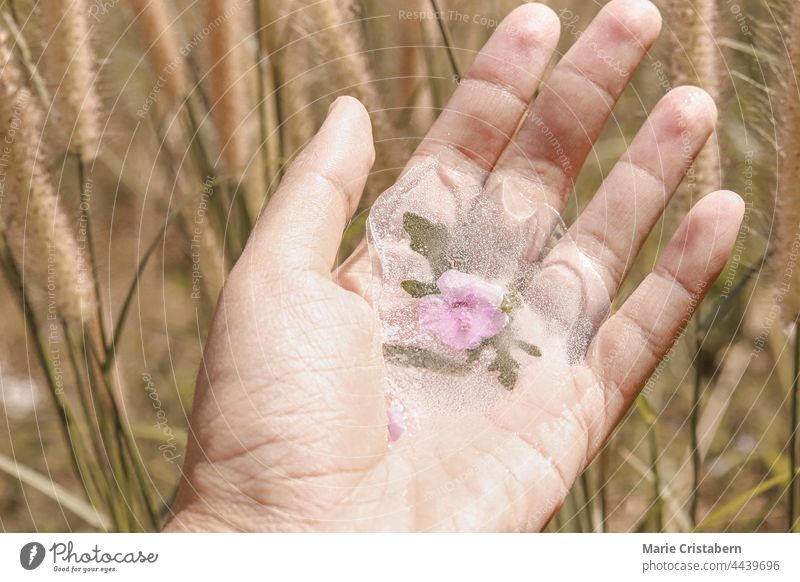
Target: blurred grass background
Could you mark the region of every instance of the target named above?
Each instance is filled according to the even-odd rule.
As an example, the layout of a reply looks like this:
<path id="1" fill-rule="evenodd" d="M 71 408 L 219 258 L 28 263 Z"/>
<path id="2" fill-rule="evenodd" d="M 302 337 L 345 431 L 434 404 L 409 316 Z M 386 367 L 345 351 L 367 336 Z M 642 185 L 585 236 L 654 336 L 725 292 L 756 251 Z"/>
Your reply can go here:
<path id="1" fill-rule="evenodd" d="M 103 485 L 118 492 L 87 497 L 74 469 L 31 332 L 13 284 L 0 284 L 0 304 L 4 306 L 0 339 L 0 528 L 5 531 L 81 531 L 99 529 L 153 529 L 171 500 L 179 475 L 195 377 L 209 320 L 225 274 L 240 251 L 252 223 L 279 180 L 281 169 L 312 135 L 335 96 L 351 93 L 365 102 L 375 125 L 378 159 L 365 194 L 364 209 L 392 180 L 439 112 L 478 50 L 517 1 L 438 0 L 194 1 L 105 0 L 52 4 L 76 6 L 87 27 L 77 46 L 91 50 L 99 145 L 86 161 L 53 136 L 80 121 L 54 114 L 60 82 L 50 96 L 35 91 L 53 73 L 37 73 L 61 39 L 43 33 L 42 12 L 53 9 L 49 2 L 1 0 L 0 9 L 20 67 L 46 115 L 38 136 L 49 146 L 43 158 L 70 226 L 80 233 L 81 191 L 91 184 L 91 244 L 104 334 L 101 344 L 112 347 L 112 359 L 98 362 L 134 445 L 118 449 L 131 458 L 126 484 L 116 474 Z M 660 97 L 677 83 L 696 82 L 717 96 L 720 114 L 716 138 L 650 238 L 620 294 L 622 301 L 651 269 L 661 247 L 690 206 L 717 181 L 744 195 L 747 214 L 734 257 L 708 299 L 604 450 L 577 484 L 548 531 L 785 531 L 791 519 L 789 494 L 792 471 L 792 417 L 796 315 L 782 308 L 776 280 L 790 265 L 776 248 L 781 221 L 798 215 L 775 210 L 800 206 L 793 193 L 796 182 L 779 180 L 791 145 L 781 141 L 797 91 L 788 55 L 800 31 L 789 29 L 795 2 L 768 0 L 658 0 L 665 22 L 663 33 L 619 103 L 571 195 L 564 219 L 569 223 L 584 206 Z M 563 25 L 558 55 L 567 50 L 605 1 L 550 0 Z M 47 312 L 47 295 L 35 284 L 41 258 L 31 252 L 19 263 L 34 312 Z M 76 402 L 78 377 L 93 378 L 90 350 L 64 373 L 67 397 Z M 126 504 L 137 481 L 130 474 L 140 459 L 154 520 L 144 519 L 146 499 Z M 346 233 L 341 257 L 346 256 L 363 233 L 363 212 Z M 15 207 L 10 194 L 1 208 L 12 236 Z M 126 304 L 128 317 L 110 342 Z M 102 410 L 89 405 L 86 419 Z M 68 332 L 57 343 L 70 344 Z"/>

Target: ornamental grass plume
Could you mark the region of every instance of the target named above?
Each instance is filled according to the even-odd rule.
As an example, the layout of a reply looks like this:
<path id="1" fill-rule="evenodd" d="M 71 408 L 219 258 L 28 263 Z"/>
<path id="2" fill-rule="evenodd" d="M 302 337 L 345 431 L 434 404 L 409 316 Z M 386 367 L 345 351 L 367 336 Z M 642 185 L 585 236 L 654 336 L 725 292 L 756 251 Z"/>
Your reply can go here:
<path id="1" fill-rule="evenodd" d="M 392 170 L 399 170 L 403 165 L 403 152 L 392 140 L 394 133 L 391 121 L 375 84 L 364 49 L 359 42 L 359 36 L 354 23 L 348 23 L 341 8 L 335 0 L 300 0 L 295 3 L 303 34 L 309 35 L 309 41 L 315 49 L 313 53 L 324 55 L 323 70 L 330 78 L 329 89 L 344 91 L 359 99 L 370 113 L 375 141 L 376 155 L 375 169 L 379 171 L 372 178 L 371 191 L 366 194 L 363 203 L 370 204 L 379 193 L 391 186 L 396 176 Z"/>
<path id="2" fill-rule="evenodd" d="M 779 104 L 777 123 L 779 155 L 778 189 L 776 203 L 776 230 L 771 261 L 771 269 L 781 290 L 785 292 L 782 304 L 786 321 L 796 321 L 800 313 L 800 185 L 800 138 L 798 134 L 800 127 L 800 7 L 796 2 L 792 8 L 788 27 L 786 32 L 788 55 L 784 77 L 783 95 Z"/>
<path id="3" fill-rule="evenodd" d="M 96 154 L 100 137 L 100 101 L 95 88 L 96 71 L 88 20 L 88 12 L 85 0 L 52 0 L 39 7 L 42 27 L 43 63 L 44 76 L 53 100 L 53 111 L 55 118 L 55 127 L 60 128 L 60 137 L 71 153 L 78 155 L 84 163 L 91 161 Z"/>
<path id="4" fill-rule="evenodd" d="M 281 156 L 288 159 L 305 146 L 314 134 L 317 126 L 314 116 L 314 104 L 311 100 L 313 89 L 310 82 L 309 64 L 312 60 L 309 49 L 308 43 L 293 42 L 291 37 L 294 27 L 290 24 L 296 20 L 296 15 L 291 12 L 293 6 L 266 0 L 259 0 L 262 20 L 258 25 L 262 34 L 270 65 L 271 85 L 274 89 L 274 96 L 280 141 Z"/>
<path id="5" fill-rule="evenodd" d="M 173 105 L 177 105 L 186 94 L 189 77 L 185 60 L 181 52 L 179 35 L 176 31 L 177 21 L 170 5 L 162 0 L 127 0 L 135 15 L 135 24 L 146 56 L 157 79 L 161 82 Z"/>
<path id="6" fill-rule="evenodd" d="M 683 0 L 668 0 L 668 10 L 664 12 L 671 20 L 671 45 L 670 49 L 671 81 L 675 87 L 688 84 L 701 86 L 717 103 L 720 95 L 721 78 L 719 74 L 721 63 L 715 34 L 718 20 L 718 9 L 715 0 L 697 0 L 690 2 Z M 721 179 L 717 137 L 715 132 L 710 138 L 696 159 L 687 176 L 686 182 L 677 193 L 679 208 L 685 213 L 696 199 L 721 188 Z"/>
<path id="7" fill-rule="evenodd" d="M 214 123 L 216 128 L 225 169 L 229 176 L 237 182 L 241 181 L 247 161 L 247 143 L 244 123 L 247 116 L 247 88 L 244 64 L 245 52 L 242 43 L 242 26 L 239 17 L 245 10 L 245 3 L 240 0 L 207 0 L 206 25 L 209 31 L 208 39 L 209 45 L 209 81 L 208 88 Z"/>
<path id="8" fill-rule="evenodd" d="M 83 321 L 94 314 L 95 297 L 92 273 L 71 229 L 68 218 L 59 206 L 57 195 L 41 152 L 42 122 L 43 114 L 39 104 L 24 83 L 13 53 L 9 36 L 5 29 L 0 26 L 0 114 L 8 123 L 5 141 L 10 151 L 10 164 L 14 200 L 12 214 L 7 220 L 15 226 L 23 228 L 21 240 L 11 242 L 21 244 L 33 255 L 33 260 L 46 265 L 46 279 L 39 284 L 48 291 L 48 300 L 54 301 L 60 315 L 69 321 Z M 4 211 L 4 221 L 8 213 Z"/>

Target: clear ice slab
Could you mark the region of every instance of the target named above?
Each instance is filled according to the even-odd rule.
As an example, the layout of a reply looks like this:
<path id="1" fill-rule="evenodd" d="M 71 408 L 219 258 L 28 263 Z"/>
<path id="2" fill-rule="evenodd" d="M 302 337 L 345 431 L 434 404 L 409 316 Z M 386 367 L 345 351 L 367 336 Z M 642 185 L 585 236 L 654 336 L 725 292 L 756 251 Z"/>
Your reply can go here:
<path id="1" fill-rule="evenodd" d="M 385 365 L 390 441 L 427 423 L 477 413 L 490 415 L 521 390 L 566 390 L 571 368 L 582 363 L 594 334 L 610 308 L 608 291 L 592 264 L 571 239 L 558 212 L 544 203 L 535 183 L 521 180 L 493 181 L 490 192 L 463 175 L 442 167 L 436 158 L 430 158 L 381 195 L 374 204 L 367 223 L 367 237 L 373 276 L 371 296 L 381 327 Z"/>

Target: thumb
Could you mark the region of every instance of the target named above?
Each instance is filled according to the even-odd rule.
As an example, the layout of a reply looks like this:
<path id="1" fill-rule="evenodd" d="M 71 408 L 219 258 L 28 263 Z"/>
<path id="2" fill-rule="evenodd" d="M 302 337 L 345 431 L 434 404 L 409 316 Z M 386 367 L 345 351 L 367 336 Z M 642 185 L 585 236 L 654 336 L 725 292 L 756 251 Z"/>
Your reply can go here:
<path id="1" fill-rule="evenodd" d="M 329 273 L 333 265 L 345 226 L 356 210 L 375 156 L 369 117 L 363 105 L 356 98 L 340 97 L 331 105 L 327 118 L 316 135 L 289 168 L 276 193 L 256 225 L 247 246 L 245 258 L 267 260 L 280 271 L 301 269 Z"/>

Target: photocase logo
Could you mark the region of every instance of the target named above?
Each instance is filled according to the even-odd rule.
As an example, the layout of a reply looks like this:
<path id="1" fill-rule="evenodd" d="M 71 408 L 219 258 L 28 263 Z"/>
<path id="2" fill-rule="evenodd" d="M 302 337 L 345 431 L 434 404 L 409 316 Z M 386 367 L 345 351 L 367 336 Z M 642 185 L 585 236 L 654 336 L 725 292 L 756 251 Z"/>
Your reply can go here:
<path id="1" fill-rule="evenodd" d="M 30 542 L 23 546 L 20 552 L 20 562 L 23 568 L 27 570 L 33 570 L 40 566 L 45 557 L 45 549 L 43 545 L 37 542 Z"/>

